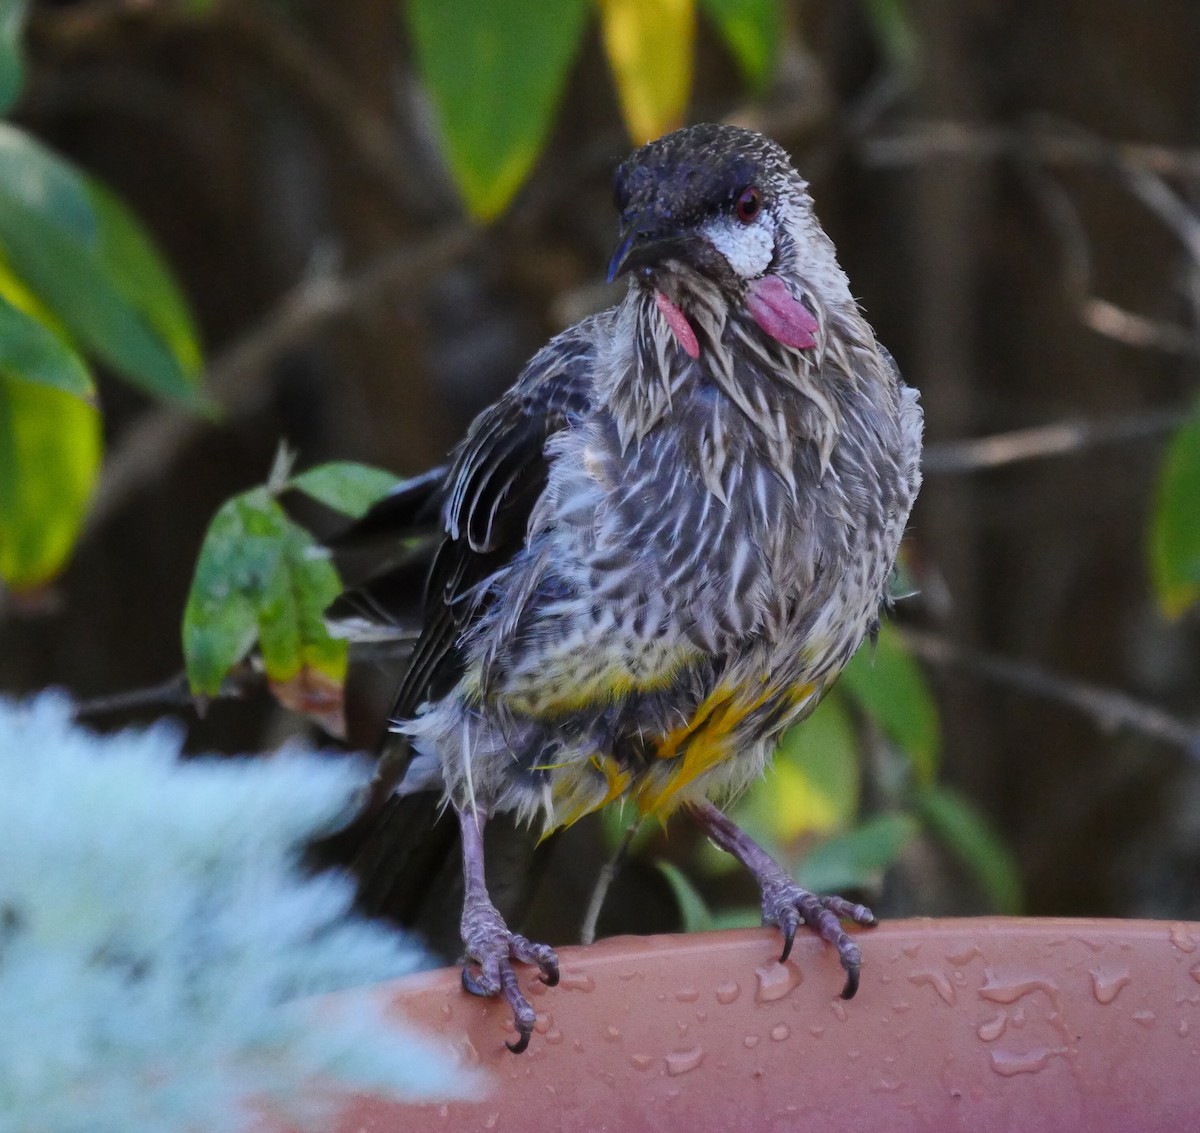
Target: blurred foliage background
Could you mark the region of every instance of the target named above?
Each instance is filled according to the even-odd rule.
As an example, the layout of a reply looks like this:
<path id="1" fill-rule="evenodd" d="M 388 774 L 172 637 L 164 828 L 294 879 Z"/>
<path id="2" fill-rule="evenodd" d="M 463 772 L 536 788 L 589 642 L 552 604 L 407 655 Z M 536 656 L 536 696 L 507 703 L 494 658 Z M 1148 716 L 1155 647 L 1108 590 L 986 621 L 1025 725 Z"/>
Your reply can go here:
<path id="1" fill-rule="evenodd" d="M 435 463 L 547 336 L 620 295 L 600 281 L 615 230 L 610 173 L 632 145 L 684 122 L 726 118 L 764 130 L 792 151 L 872 323 L 924 400 L 928 429 L 927 479 L 905 545 L 896 618 L 809 723 L 787 737 L 775 773 L 734 812 L 811 885 L 867 892 L 880 912 L 1200 916 L 1200 422 L 1195 411 L 1200 354 L 1200 8 L 1183 0 L 1038 6 L 1011 0 L 595 0 L 79 0 L 0 3 L 0 377 L 0 689 L 21 694 L 54 683 L 81 697 L 80 717 L 105 727 L 171 712 L 186 722 L 192 749 L 266 750 L 314 724 L 279 704 L 239 659 L 259 639 L 271 688 L 293 707 L 348 676 L 347 745 L 372 748 L 381 730 L 397 666 L 341 654 L 314 617 L 338 586 L 304 526 L 328 532 L 391 482 Z M 682 825 L 641 831 L 600 923 L 604 933 L 745 920 L 751 891 Z M 556 942 L 576 938 L 590 888 L 624 823 L 615 812 L 575 828 L 551 847 L 531 926 Z M 214 698 L 201 719 L 182 680 L 184 607 L 191 688 Z"/>

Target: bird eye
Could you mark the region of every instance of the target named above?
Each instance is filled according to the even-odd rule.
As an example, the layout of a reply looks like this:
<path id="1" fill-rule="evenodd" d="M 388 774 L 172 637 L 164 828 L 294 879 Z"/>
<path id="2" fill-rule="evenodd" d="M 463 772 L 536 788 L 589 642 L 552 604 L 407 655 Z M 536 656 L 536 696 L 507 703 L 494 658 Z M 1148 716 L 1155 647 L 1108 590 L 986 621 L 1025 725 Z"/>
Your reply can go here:
<path id="1" fill-rule="evenodd" d="M 762 204 L 761 193 L 757 187 L 751 186 L 743 190 L 737 199 L 735 205 L 735 215 L 740 222 L 748 224 L 754 221 L 760 212 Z"/>

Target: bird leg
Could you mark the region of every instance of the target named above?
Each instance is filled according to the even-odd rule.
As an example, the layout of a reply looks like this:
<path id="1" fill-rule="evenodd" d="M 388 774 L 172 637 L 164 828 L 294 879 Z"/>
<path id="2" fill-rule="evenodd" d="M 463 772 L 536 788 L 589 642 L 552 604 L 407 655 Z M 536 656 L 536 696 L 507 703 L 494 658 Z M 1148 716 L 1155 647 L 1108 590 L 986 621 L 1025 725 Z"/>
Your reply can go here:
<path id="1" fill-rule="evenodd" d="M 864 926 L 876 925 L 876 919 L 869 909 L 835 896 L 818 896 L 800 887 L 771 856 L 713 804 L 703 802 L 690 804 L 687 810 L 713 843 L 734 856 L 758 881 L 762 895 L 763 923 L 777 925 L 783 931 L 784 945 L 780 962 L 786 961 L 791 951 L 798 925 L 804 923 L 835 948 L 848 977 L 840 998 L 851 999 L 858 989 L 861 958 L 859 947 L 841 927 L 840 917 Z"/>
<path id="2" fill-rule="evenodd" d="M 512 961 L 537 965 L 544 983 L 552 987 L 560 981 L 556 953 L 547 945 L 534 943 L 510 930 L 489 897 L 484 872 L 483 827 L 488 815 L 482 810 L 463 810 L 455 806 L 461 829 L 465 888 L 463 911 L 460 926 L 467 960 L 462 973 L 463 988 L 470 994 L 486 997 L 502 996 L 512 1009 L 519 1040 L 506 1044 L 513 1053 L 521 1053 L 527 1048 L 536 1018 L 534 1010 L 519 988 Z M 472 962 L 478 969 L 478 975 L 472 971 Z"/>

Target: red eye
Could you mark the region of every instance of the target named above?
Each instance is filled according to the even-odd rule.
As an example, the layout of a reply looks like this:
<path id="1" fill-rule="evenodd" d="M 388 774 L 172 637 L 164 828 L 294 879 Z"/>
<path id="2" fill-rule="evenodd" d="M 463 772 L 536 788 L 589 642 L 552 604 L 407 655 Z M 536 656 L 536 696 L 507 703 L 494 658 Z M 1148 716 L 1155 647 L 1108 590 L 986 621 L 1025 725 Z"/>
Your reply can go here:
<path id="1" fill-rule="evenodd" d="M 761 193 L 757 187 L 751 186 L 742 191 L 735 204 L 735 215 L 740 222 L 748 224 L 754 221 L 760 212 L 762 204 Z"/>

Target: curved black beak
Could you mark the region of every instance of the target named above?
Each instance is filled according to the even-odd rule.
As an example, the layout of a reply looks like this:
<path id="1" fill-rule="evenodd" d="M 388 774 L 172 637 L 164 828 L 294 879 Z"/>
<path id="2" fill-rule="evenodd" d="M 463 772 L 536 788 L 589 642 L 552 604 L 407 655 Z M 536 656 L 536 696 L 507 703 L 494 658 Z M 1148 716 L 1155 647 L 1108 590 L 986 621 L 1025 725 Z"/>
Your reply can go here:
<path id="1" fill-rule="evenodd" d="M 626 272 L 641 267 L 653 267 L 669 257 L 684 258 L 692 241 L 687 235 L 664 231 L 636 215 L 623 226 L 618 243 L 609 265 L 607 280 L 610 284 Z"/>

